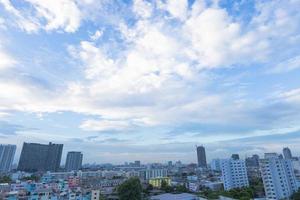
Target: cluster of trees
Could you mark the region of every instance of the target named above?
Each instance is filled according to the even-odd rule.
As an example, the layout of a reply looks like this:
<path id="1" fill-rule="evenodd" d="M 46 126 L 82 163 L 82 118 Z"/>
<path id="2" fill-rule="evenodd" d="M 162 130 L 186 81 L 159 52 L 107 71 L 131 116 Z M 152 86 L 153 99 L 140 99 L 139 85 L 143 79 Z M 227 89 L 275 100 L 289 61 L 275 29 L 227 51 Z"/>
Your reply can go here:
<path id="1" fill-rule="evenodd" d="M 36 175 L 33 174 L 33 175 L 21 178 L 22 181 L 28 181 L 29 180 L 37 182 L 40 180 L 40 177 Z"/>
<path id="2" fill-rule="evenodd" d="M 143 189 L 142 185 L 139 179 L 140 178 L 130 178 L 122 184 L 117 188 L 118 198 L 119 196 L 120 200 L 140 200 L 145 199 L 144 196 L 147 196 L 152 189 L 153 191 L 153 187 L 152 185 L 148 185 L 147 188 Z M 188 189 L 184 186 L 179 186 L 173 187 L 168 185 L 166 181 L 162 181 L 161 187 L 160 189 L 164 191 L 169 193 L 172 192 L 177 192 L 179 193 L 188 192 Z"/>
<path id="3" fill-rule="evenodd" d="M 140 178 L 130 178 L 122 184 L 117 188 L 117 192 L 120 200 L 142 200 L 142 191 L 143 191 L 141 183 L 139 179 Z"/>
<path id="4" fill-rule="evenodd" d="M 294 193 L 291 197 L 291 200 L 300 200 L 300 190 L 298 190 L 298 191 Z"/>
<path id="5" fill-rule="evenodd" d="M 8 176 L 1 176 L 0 179 L 0 183 L 11 183 L 12 181 L 10 177 Z"/>
<path id="6" fill-rule="evenodd" d="M 252 188 L 248 187 L 243 187 L 245 188 L 238 188 L 227 191 L 213 191 L 209 189 L 204 190 L 201 194 L 202 195 L 207 198 L 210 199 L 218 199 L 219 196 L 224 196 L 236 199 L 245 200 L 249 200 L 254 198 L 254 192 Z"/>
<path id="7" fill-rule="evenodd" d="M 180 193 L 189 192 L 189 191 L 184 185 L 180 185 L 173 187 L 168 185 L 166 181 L 163 180 L 161 186 L 161 188 L 160 189 L 168 193 L 176 192 Z"/>

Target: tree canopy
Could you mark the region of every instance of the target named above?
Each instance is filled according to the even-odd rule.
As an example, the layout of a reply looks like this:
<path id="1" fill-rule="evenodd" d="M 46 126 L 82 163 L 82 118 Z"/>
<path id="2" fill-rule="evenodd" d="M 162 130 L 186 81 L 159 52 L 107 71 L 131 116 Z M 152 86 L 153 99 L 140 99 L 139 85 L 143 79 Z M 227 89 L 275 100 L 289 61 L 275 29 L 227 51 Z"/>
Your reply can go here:
<path id="1" fill-rule="evenodd" d="M 142 186 L 140 180 L 137 178 L 130 178 L 119 186 L 117 190 L 118 195 L 120 199 L 121 200 L 141 200 L 142 198 Z"/>

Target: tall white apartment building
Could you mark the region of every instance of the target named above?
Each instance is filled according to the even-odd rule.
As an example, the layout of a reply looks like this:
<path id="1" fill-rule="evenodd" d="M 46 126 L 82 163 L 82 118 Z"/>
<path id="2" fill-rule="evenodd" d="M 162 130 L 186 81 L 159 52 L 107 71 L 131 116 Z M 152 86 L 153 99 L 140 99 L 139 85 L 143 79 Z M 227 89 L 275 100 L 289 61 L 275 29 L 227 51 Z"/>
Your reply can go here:
<path id="1" fill-rule="evenodd" d="M 236 188 L 247 187 L 249 186 L 249 182 L 248 180 L 246 167 L 245 162 L 244 160 L 224 159 L 222 159 L 221 162 L 222 180 L 224 185 L 224 189 L 227 190 L 233 189 Z"/>
<path id="2" fill-rule="evenodd" d="M 264 186 L 266 197 L 266 199 L 271 200 L 288 199 L 294 192 L 298 190 L 298 187 L 296 183 L 296 179 L 291 159 L 286 159 L 280 158 L 278 154 L 274 153 L 265 153 L 264 159 L 260 159 L 260 168 Z"/>

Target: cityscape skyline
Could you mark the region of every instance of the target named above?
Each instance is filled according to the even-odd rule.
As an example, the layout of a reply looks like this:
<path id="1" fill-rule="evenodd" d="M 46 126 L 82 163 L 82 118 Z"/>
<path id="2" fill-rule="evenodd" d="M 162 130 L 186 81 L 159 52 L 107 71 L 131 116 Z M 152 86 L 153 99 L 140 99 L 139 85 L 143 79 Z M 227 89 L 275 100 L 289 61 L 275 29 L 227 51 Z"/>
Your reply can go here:
<path id="1" fill-rule="evenodd" d="M 106 1 L 92 0 L 22 1 L 0 0 L 0 137 L 1 143 L 17 145 L 16 157 L 20 157 L 22 142 L 63 144 L 66 151 L 82 151 L 84 155 L 84 162 L 121 163 L 125 160 L 140 160 L 144 162 L 171 160 L 195 161 L 194 145 L 205 144 L 209 157 L 224 157 L 239 152 L 240 156 L 280 151 L 283 146 L 291 148 L 296 154 L 300 154 L 300 125 L 300 27 L 299 0 L 244 1 L 210 0 L 119 0 Z"/>
<path id="2" fill-rule="evenodd" d="M 23 146 L 19 149 L 23 150 L 24 146 L 28 148 L 27 146 L 34 145 L 33 149 L 44 148 L 52 145 L 56 146 L 60 146 L 58 154 L 59 163 L 59 167 L 65 168 L 68 161 L 68 155 L 71 154 L 70 158 L 72 158 L 72 162 L 76 161 L 71 165 L 77 165 L 81 166 L 86 165 L 92 165 L 111 164 L 122 165 L 127 163 L 137 164 L 135 163 L 144 164 L 157 163 L 166 164 L 176 162 L 178 161 L 187 164 L 195 164 L 202 169 L 215 164 L 211 164 L 216 160 L 221 160 L 225 158 L 236 160 L 244 160 L 255 165 L 258 165 L 258 158 L 263 157 L 266 153 L 265 151 L 261 154 L 246 154 L 244 155 L 239 153 L 233 152 L 229 154 L 222 156 L 211 157 L 206 154 L 210 155 L 206 148 L 203 144 L 198 146 L 196 144 L 196 151 L 194 147 L 193 157 L 195 157 L 191 160 L 186 160 L 188 161 L 177 159 L 168 159 L 159 161 L 157 160 L 143 160 L 139 159 L 131 160 L 133 159 L 125 160 L 125 159 L 120 162 L 85 162 L 84 157 L 84 151 L 65 150 L 64 144 L 58 144 L 51 142 L 45 143 L 47 144 L 37 143 L 23 142 Z M 294 155 L 298 153 L 292 152 L 290 148 L 286 146 L 282 146 L 281 149 L 271 152 L 277 154 L 283 158 L 288 159 L 298 159 Z M 11 165 L 18 166 L 20 163 L 20 156 L 16 156 L 15 153 L 18 148 L 17 145 L 11 144 L 0 144 L 2 148 L 2 146 L 7 146 L 13 148 L 13 157 Z M 26 152 L 31 152 L 43 154 L 41 150 L 37 151 L 28 151 Z M 43 156 L 40 158 L 49 158 L 49 156 Z M 286 151 L 288 151 L 288 156 L 286 156 Z M 33 154 L 34 158 L 38 154 Z M 29 159 L 25 159 L 26 161 Z M 58 169 L 56 166 L 56 170 Z M 77 166 L 77 170 L 79 169 Z"/>

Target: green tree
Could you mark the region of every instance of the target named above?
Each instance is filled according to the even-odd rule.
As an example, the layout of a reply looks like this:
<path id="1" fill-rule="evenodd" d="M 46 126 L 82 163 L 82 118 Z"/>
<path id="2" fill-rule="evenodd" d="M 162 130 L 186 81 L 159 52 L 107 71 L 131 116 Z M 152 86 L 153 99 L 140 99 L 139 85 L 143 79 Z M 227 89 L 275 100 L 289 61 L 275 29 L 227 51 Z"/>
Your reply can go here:
<path id="1" fill-rule="evenodd" d="M 164 180 L 162 180 L 161 187 L 160 189 L 168 193 L 175 191 L 174 190 L 174 188 L 168 185 L 168 183 Z"/>
<path id="2" fill-rule="evenodd" d="M 3 176 L 1 177 L 0 178 L 0 183 L 11 183 L 12 180 L 11 179 L 9 176 Z"/>
<path id="3" fill-rule="evenodd" d="M 119 186 L 117 190 L 118 195 L 120 199 L 121 200 L 141 200 L 142 198 L 142 186 L 140 180 L 137 178 L 130 178 Z"/>
<path id="4" fill-rule="evenodd" d="M 294 193 L 291 197 L 292 200 L 300 200 L 300 190 L 298 190 L 298 191 Z"/>
<path id="5" fill-rule="evenodd" d="M 185 185 L 178 185 L 178 187 L 177 185 L 175 189 L 176 191 L 177 192 L 182 193 L 189 192 L 189 191 L 186 187 Z"/>

